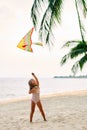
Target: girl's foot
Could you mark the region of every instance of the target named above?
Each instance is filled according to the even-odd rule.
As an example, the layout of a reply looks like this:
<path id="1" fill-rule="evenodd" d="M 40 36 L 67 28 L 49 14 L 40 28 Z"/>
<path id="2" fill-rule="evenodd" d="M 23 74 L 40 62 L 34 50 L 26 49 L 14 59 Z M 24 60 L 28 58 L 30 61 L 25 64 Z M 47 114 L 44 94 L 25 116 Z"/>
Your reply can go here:
<path id="1" fill-rule="evenodd" d="M 44 121 L 47 121 L 45 118 Z"/>

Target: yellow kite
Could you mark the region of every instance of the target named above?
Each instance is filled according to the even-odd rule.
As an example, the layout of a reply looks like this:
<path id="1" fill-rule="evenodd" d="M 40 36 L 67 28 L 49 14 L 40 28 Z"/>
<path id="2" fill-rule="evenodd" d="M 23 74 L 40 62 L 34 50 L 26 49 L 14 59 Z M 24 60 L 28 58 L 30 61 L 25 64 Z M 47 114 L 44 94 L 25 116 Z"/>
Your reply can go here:
<path id="1" fill-rule="evenodd" d="M 32 39 L 31 38 L 34 28 L 32 28 L 22 39 L 18 44 L 17 47 L 21 49 L 26 51 L 33 52 L 33 50 L 31 46 L 33 44 L 43 46 L 43 44 L 38 42 L 34 43 L 32 43 Z"/>

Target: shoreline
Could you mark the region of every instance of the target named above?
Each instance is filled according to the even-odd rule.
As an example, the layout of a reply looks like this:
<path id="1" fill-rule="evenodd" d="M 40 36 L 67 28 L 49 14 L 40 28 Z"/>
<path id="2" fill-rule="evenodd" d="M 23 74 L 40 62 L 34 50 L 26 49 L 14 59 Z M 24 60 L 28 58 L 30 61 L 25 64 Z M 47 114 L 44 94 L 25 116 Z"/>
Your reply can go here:
<path id="1" fill-rule="evenodd" d="M 54 93 L 41 95 L 41 99 L 45 99 L 53 97 L 58 97 L 71 96 L 86 96 L 87 94 L 87 90 L 78 90 L 76 91 L 72 91 L 64 92 Z M 0 100 L 0 105 L 12 103 L 17 102 L 21 102 L 26 101 L 31 99 L 30 96 L 23 96 L 25 97 L 20 97 L 9 99 Z"/>

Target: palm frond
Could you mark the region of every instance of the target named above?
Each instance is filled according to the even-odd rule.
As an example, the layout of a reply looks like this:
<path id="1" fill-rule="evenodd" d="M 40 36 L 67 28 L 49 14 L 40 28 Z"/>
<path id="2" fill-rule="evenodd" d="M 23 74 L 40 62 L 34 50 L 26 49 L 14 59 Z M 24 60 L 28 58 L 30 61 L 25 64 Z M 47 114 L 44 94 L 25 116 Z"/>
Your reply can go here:
<path id="1" fill-rule="evenodd" d="M 46 42 L 47 43 L 53 43 L 51 39 L 51 37 L 53 37 L 52 29 L 53 25 L 55 25 L 56 21 L 58 21 L 60 23 L 61 18 L 60 20 L 61 16 L 60 18 L 62 6 L 62 0 L 50 0 L 49 3 L 49 4 L 43 16 L 43 18 L 41 22 L 40 29 L 39 33 L 40 31 L 40 37 L 43 41 L 43 38 Z"/>
<path id="2" fill-rule="evenodd" d="M 79 44 L 83 41 L 76 40 L 78 41 L 74 40 L 71 40 L 73 41 L 67 41 L 62 47 L 62 48 L 66 47 L 70 47 L 71 45 L 75 45 L 76 43 Z"/>
<path id="3" fill-rule="evenodd" d="M 31 9 L 31 15 L 32 21 L 34 25 L 35 29 L 37 27 L 38 21 L 40 15 L 40 11 L 41 12 L 43 11 L 41 9 L 43 8 L 41 8 L 44 2 L 44 0 L 34 0 L 34 2 Z"/>
<path id="4" fill-rule="evenodd" d="M 87 54 L 85 55 L 71 67 L 73 68 L 71 69 L 74 75 L 76 74 L 79 68 L 80 68 L 81 71 L 84 65 L 87 61 Z"/>
<path id="5" fill-rule="evenodd" d="M 72 59 L 80 55 L 81 54 L 85 54 L 87 51 L 87 41 L 78 41 L 77 42 L 78 43 L 75 47 L 71 48 L 70 52 L 63 57 L 61 63 L 62 64 L 64 64 L 67 60 L 67 59 L 71 58 Z M 75 41 L 69 41 L 63 46 L 70 46 L 72 42 L 76 42 L 77 41 Z"/>
<path id="6" fill-rule="evenodd" d="M 63 57 L 61 61 L 61 65 L 65 64 L 66 62 L 69 58 L 70 57 L 70 53 L 69 53 L 64 56 Z"/>
<path id="7" fill-rule="evenodd" d="M 70 46 L 71 44 L 72 43 L 77 42 L 78 43 L 75 47 L 71 48 L 70 52 L 64 56 L 63 57 L 61 61 L 61 65 L 65 64 L 67 60 L 75 58 L 80 55 L 83 54 L 85 55 L 71 67 L 73 68 L 71 69 L 74 75 L 77 73 L 79 67 L 82 71 L 83 66 L 87 61 L 87 41 L 81 41 L 77 40 L 79 41 L 69 41 L 64 45 L 66 46 Z"/>
<path id="8" fill-rule="evenodd" d="M 70 54 L 71 59 L 72 59 L 78 56 L 79 55 L 87 52 L 87 45 L 85 44 L 78 44 L 78 45 L 71 49 L 71 56 Z"/>
<path id="9" fill-rule="evenodd" d="M 77 72 L 79 67 L 79 63 L 77 61 L 72 67 L 72 69 L 71 69 L 74 75 L 76 75 Z"/>
<path id="10" fill-rule="evenodd" d="M 81 71 L 84 65 L 87 61 L 87 54 L 83 56 L 79 61 L 79 64 Z"/>
<path id="11" fill-rule="evenodd" d="M 80 0 L 82 1 L 83 11 L 84 16 L 86 17 L 87 13 L 87 0 Z"/>

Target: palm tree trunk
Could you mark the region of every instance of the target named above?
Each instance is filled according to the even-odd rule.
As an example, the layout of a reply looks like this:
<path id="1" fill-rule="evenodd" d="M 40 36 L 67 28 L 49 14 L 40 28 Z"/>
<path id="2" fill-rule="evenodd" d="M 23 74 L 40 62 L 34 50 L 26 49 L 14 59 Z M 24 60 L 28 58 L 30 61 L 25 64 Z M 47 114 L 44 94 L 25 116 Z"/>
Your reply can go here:
<path id="1" fill-rule="evenodd" d="M 81 35 L 82 40 L 84 43 L 84 38 L 83 34 L 82 29 L 81 21 L 78 8 L 77 1 L 78 0 L 75 0 L 75 4 L 78 17 L 79 26 Z"/>

